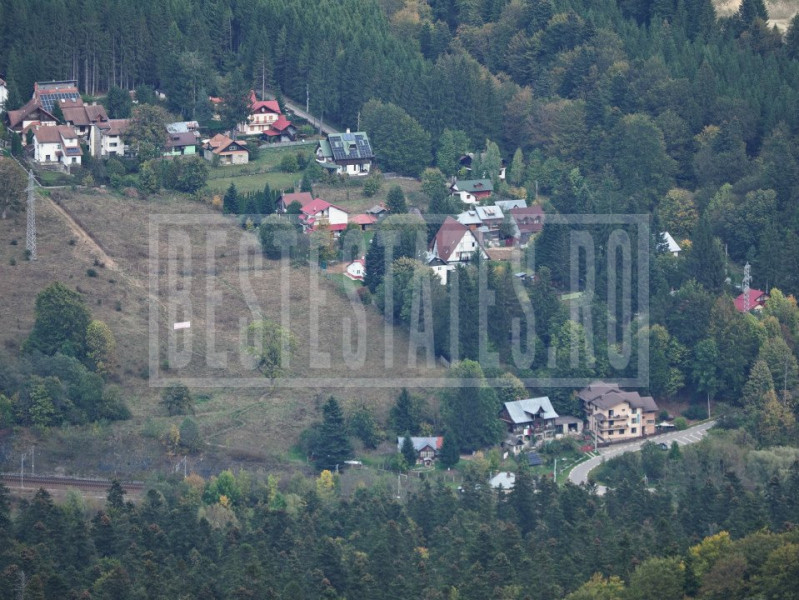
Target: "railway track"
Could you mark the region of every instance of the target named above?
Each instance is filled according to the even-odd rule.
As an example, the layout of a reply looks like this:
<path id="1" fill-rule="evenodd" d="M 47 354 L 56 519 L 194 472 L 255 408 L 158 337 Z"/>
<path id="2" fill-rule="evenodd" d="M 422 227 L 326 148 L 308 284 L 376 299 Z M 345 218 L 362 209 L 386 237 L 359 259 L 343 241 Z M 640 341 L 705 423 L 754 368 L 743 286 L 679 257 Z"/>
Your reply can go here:
<path id="1" fill-rule="evenodd" d="M 1 473 L 0 479 L 9 489 L 66 489 L 70 488 L 88 491 L 100 491 L 107 490 L 111 484 L 111 480 L 99 479 L 89 479 L 66 477 L 25 475 L 21 478 L 19 473 Z M 141 492 L 144 488 L 144 483 L 139 481 L 119 481 L 126 492 Z"/>

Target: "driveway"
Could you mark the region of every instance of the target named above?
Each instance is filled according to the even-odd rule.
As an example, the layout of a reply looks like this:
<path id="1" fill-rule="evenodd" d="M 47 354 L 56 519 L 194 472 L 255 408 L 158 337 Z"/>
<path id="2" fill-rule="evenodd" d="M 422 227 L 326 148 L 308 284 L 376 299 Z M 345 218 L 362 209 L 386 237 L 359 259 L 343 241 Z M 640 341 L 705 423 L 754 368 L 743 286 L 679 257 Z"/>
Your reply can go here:
<path id="1" fill-rule="evenodd" d="M 641 440 L 614 445 L 598 449 L 599 455 L 579 464 L 570 471 L 568 480 L 577 485 L 587 483 L 589 472 L 606 460 L 627 452 L 639 451 L 644 442 L 665 443 L 670 446 L 675 440 L 680 446 L 692 444 L 698 442 L 705 436 L 706 432 L 716 424 L 716 420 L 711 420 L 681 431 L 674 431 L 654 436 Z M 601 496 L 605 491 L 604 486 L 598 486 L 597 493 Z"/>

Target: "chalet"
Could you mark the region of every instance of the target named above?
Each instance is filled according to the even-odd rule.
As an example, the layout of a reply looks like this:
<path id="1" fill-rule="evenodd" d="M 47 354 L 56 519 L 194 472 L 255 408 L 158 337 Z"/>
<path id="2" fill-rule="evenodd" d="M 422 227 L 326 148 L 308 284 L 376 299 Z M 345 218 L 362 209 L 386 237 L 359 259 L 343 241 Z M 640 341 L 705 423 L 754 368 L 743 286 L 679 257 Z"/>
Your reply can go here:
<path id="1" fill-rule="evenodd" d="M 45 110 L 32 99 L 19 109 L 8 111 L 5 118 L 8 128 L 16 133 L 21 134 L 31 127 L 42 125 L 46 125 L 53 126 L 57 124 L 57 118 Z"/>
<path id="2" fill-rule="evenodd" d="M 301 212 L 299 220 L 305 232 L 311 232 L 324 223 L 332 231 L 337 234 L 346 229 L 348 221 L 348 213 L 342 209 L 320 198 L 313 199 L 313 201 L 302 206 Z"/>
<path id="3" fill-rule="evenodd" d="M 364 258 L 354 259 L 346 268 L 344 276 L 356 281 L 363 281 L 366 273 L 365 262 Z"/>
<path id="4" fill-rule="evenodd" d="M 282 113 L 278 100 L 258 100 L 253 89 L 249 95 L 249 113 L 246 121 L 237 125 L 237 132 L 246 135 L 264 135 L 271 138 L 285 136 L 291 139 L 296 133 L 295 129 Z"/>
<path id="5" fill-rule="evenodd" d="M 636 392 L 621 391 L 616 383 L 594 382 L 579 392 L 578 397 L 583 403 L 589 429 L 594 432 L 599 443 L 608 443 L 644 437 L 656 433 L 656 418 L 659 407 L 651 396 L 641 396 Z"/>
<path id="6" fill-rule="evenodd" d="M 316 161 L 323 167 L 337 174 L 353 176 L 364 176 L 369 174 L 374 157 L 374 153 L 366 133 L 362 132 L 351 133 L 349 129 L 344 133 L 330 134 L 326 140 L 321 140 L 316 150 Z"/>
<path id="7" fill-rule="evenodd" d="M 671 253 L 675 257 L 679 256 L 681 250 L 680 246 L 668 232 L 662 232 L 661 236 L 663 244 L 667 252 Z"/>
<path id="8" fill-rule="evenodd" d="M 363 213 L 353 216 L 350 220 L 350 222 L 360 226 L 358 227 L 363 231 L 371 230 L 378 221 L 378 219 L 375 215 Z"/>
<path id="9" fill-rule="evenodd" d="M 504 215 L 502 211 L 497 205 L 492 206 L 479 206 L 473 207 L 482 224 L 481 228 L 478 229 L 481 233 L 483 237 L 484 244 L 487 239 L 495 239 L 499 237 L 499 230 L 504 220 Z"/>
<path id="10" fill-rule="evenodd" d="M 476 252 L 480 252 L 485 257 L 485 253 L 473 232 L 453 218 L 448 216 L 442 224 L 430 245 L 429 249 L 432 256 L 441 260 L 446 263 L 469 262 Z"/>
<path id="11" fill-rule="evenodd" d="M 91 129 L 89 146 L 92 156 L 99 156 L 103 158 L 114 156 L 126 156 L 128 148 L 124 140 L 124 136 L 130 123 L 130 119 L 109 119 L 109 120 L 99 123 Z"/>
<path id="12" fill-rule="evenodd" d="M 5 108 L 5 104 L 7 100 L 8 96 L 8 90 L 6 82 L 0 77 L 0 112 Z"/>
<path id="13" fill-rule="evenodd" d="M 197 154 L 198 138 L 195 132 L 188 131 L 177 133 L 168 133 L 163 153 L 164 157 L 191 156 Z"/>
<path id="14" fill-rule="evenodd" d="M 81 165 L 82 152 L 78 137 L 70 126 L 65 125 L 49 126 L 33 126 L 34 161 L 38 163 L 48 165 L 60 164 L 68 167 Z"/>
<path id="15" fill-rule="evenodd" d="M 220 165 L 248 164 L 249 154 L 244 141 L 233 140 L 222 134 L 216 134 L 214 137 L 206 141 L 203 146 L 203 157 L 207 160 L 212 161 L 217 156 Z"/>
<path id="16" fill-rule="evenodd" d="M 436 235 L 431 242 L 425 263 L 429 267 L 438 275 L 441 280 L 442 285 L 446 284 L 448 274 L 459 263 L 469 262 L 475 253 L 479 252 L 483 258 L 488 258 L 473 231 L 450 216 L 448 216 L 442 224 Z"/>
<path id="17" fill-rule="evenodd" d="M 543 229 L 544 219 L 544 214 L 541 206 L 536 204 L 529 207 L 522 207 L 512 208 L 508 211 L 519 232 L 519 245 L 526 245 L 529 241 L 531 237 L 539 233 Z"/>
<path id="18" fill-rule="evenodd" d="M 763 291 L 755 289 L 749 289 L 748 291 L 741 294 L 735 298 L 734 303 L 736 309 L 740 312 L 747 312 L 751 310 L 759 311 L 764 307 L 768 297 L 767 293 Z M 746 300 L 748 293 L 748 304 Z"/>
<path id="19" fill-rule="evenodd" d="M 262 137 L 267 141 L 277 141 L 281 142 L 292 141 L 296 140 L 297 132 L 296 128 L 284 115 L 280 114 L 276 122 L 272 123 L 271 127 L 263 132 Z"/>
<path id="20" fill-rule="evenodd" d="M 443 445 L 443 437 L 440 436 L 436 437 L 412 437 L 410 438 L 417 455 L 416 464 L 421 464 L 428 466 L 434 462 Z M 401 452 L 405 437 L 397 437 L 397 446 L 398 452 Z"/>
<path id="21" fill-rule="evenodd" d="M 542 397 L 531 398 L 505 403 L 498 417 L 504 422 L 511 437 L 510 441 L 515 444 L 518 440 L 524 445 L 555 437 L 555 421 L 559 416 L 552 406 L 550 399 L 546 396 Z"/>
<path id="22" fill-rule="evenodd" d="M 493 193 L 493 185 L 490 179 L 477 179 L 475 180 L 459 180 L 454 182 L 450 187 L 450 191 L 451 195 L 456 196 L 464 203 L 469 204 L 476 204 Z"/>

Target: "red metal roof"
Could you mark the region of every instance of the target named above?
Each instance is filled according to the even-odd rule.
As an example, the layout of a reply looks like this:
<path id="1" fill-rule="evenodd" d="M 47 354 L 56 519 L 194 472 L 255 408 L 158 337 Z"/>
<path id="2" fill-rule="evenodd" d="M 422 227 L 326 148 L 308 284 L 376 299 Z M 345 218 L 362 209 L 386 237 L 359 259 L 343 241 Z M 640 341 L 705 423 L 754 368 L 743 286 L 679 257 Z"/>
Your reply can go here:
<path id="1" fill-rule="evenodd" d="M 766 299 L 766 294 L 764 291 L 753 289 L 749 289 L 749 308 L 750 310 L 756 307 L 760 307 L 764 306 Z M 744 301 L 745 297 L 742 292 L 734 301 L 736 309 L 740 312 L 744 312 Z"/>

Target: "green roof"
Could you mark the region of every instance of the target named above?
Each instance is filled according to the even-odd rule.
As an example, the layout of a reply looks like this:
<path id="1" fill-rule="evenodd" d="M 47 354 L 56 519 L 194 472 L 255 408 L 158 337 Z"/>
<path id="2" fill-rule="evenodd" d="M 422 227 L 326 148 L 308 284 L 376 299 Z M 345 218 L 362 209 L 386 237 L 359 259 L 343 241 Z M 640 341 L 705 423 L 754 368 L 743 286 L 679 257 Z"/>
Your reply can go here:
<path id="1" fill-rule="evenodd" d="M 489 179 L 476 179 L 474 180 L 458 180 L 455 184 L 458 190 L 471 193 L 485 191 L 493 191 L 492 181 Z"/>
<path id="2" fill-rule="evenodd" d="M 325 158 L 332 158 L 333 154 L 329 142 L 326 140 L 320 140 L 319 143 L 322 153 Z"/>

